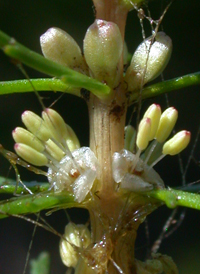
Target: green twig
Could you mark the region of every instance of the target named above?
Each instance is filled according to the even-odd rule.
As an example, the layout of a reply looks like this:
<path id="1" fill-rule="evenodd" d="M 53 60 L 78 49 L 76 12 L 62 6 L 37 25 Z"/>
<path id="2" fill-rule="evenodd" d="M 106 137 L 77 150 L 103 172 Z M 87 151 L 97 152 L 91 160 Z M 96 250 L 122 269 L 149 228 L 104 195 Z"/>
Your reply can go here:
<path id="1" fill-rule="evenodd" d="M 65 84 L 67 84 L 75 88 L 83 88 L 87 89 L 99 97 L 103 97 L 110 94 L 110 88 L 106 85 L 94 79 L 73 70 L 69 68 L 52 61 L 45 58 L 41 55 L 32 51 L 14 40 L 14 39 L 8 36 L 0 30 L 0 46 L 3 50 L 5 54 L 21 62 L 26 65 L 46 74 L 55 77 L 62 78 Z"/>
<path id="2" fill-rule="evenodd" d="M 57 79 L 47 78 L 43 78 L 41 79 L 20 80 L 1 82 L 0 83 L 0 95 L 16 93 L 33 92 L 34 92 L 33 88 L 33 86 L 36 91 L 58 91 L 72 94 L 78 96 L 80 96 L 80 89 L 71 88 L 71 86 L 64 84 L 61 80 Z"/>
<path id="3" fill-rule="evenodd" d="M 172 91 L 179 89 L 185 88 L 189 86 L 198 85 L 200 84 L 200 72 L 189 74 L 184 76 L 165 81 L 146 87 L 142 90 L 142 99 L 145 99 L 156 96 Z M 132 103 L 138 99 L 139 93 L 140 92 L 134 92 L 130 97 L 130 103 Z"/>
<path id="4" fill-rule="evenodd" d="M 65 191 L 58 193 L 47 191 L 49 192 L 38 193 L 40 194 L 29 195 L 13 198 L 0 202 L 0 219 L 14 215 L 18 215 L 41 212 L 41 210 L 53 208 L 67 208 L 74 207 L 80 205 L 75 202 L 74 200 L 74 196 L 70 193 L 66 191 Z"/>
<path id="5" fill-rule="evenodd" d="M 162 201 L 170 208 L 174 208 L 178 206 L 182 206 L 195 209 L 200 210 L 200 195 L 195 193 L 191 193 L 179 190 L 169 188 L 167 189 L 154 190 L 146 193 L 146 195 L 151 196 L 149 197 L 155 198 Z"/>

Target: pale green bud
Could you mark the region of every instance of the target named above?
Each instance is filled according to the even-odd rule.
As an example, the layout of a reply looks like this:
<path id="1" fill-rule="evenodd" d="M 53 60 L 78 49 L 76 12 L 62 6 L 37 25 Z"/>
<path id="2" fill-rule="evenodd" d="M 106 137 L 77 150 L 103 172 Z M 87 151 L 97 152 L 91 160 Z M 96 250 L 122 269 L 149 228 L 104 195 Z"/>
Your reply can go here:
<path id="1" fill-rule="evenodd" d="M 155 139 L 154 138 L 157 131 L 161 115 L 161 110 L 160 106 L 156 104 L 152 104 L 147 110 L 144 115 L 143 118 L 145 118 L 146 117 L 151 119 L 151 129 L 150 138 L 149 140 Z"/>
<path id="2" fill-rule="evenodd" d="M 49 129 L 54 139 L 61 143 L 65 143 L 64 145 L 64 147 L 66 143 L 71 152 L 72 151 L 78 148 L 80 148 L 80 144 L 78 139 L 75 133 L 71 127 L 65 124 L 65 123 L 63 119 L 55 110 L 49 108 L 42 112 L 42 118 L 44 119 L 45 123 L 45 124 Z"/>
<path id="3" fill-rule="evenodd" d="M 19 127 L 16 127 L 12 132 L 13 139 L 14 139 L 16 143 L 22 143 L 27 145 L 33 148 L 39 152 L 45 151 L 44 150 L 45 148 L 41 141 L 35 136 L 31 133 L 23 128 Z"/>
<path id="4" fill-rule="evenodd" d="M 148 145 L 151 131 L 151 119 L 149 118 L 143 118 L 140 123 L 139 125 L 138 132 L 136 140 L 136 144 L 137 146 L 140 150 L 144 150 Z"/>
<path id="5" fill-rule="evenodd" d="M 48 128 L 51 133 L 52 137 L 57 141 L 62 143 L 64 139 L 66 139 L 68 134 L 67 130 L 66 125 L 63 119 L 55 110 L 48 108 L 46 110 L 42 112 L 42 117 L 45 122 L 46 127 Z"/>
<path id="6" fill-rule="evenodd" d="M 66 239 L 61 239 L 59 247 L 62 261 L 67 267 L 76 267 L 79 258 L 79 254 L 77 251 L 76 247 L 85 248 L 87 248 L 91 243 L 91 239 L 90 232 L 86 226 L 84 225 L 76 225 L 72 223 L 69 223 L 65 228 L 65 232 L 63 236 Z"/>
<path id="7" fill-rule="evenodd" d="M 74 151 L 76 149 L 80 148 L 80 144 L 79 140 L 76 135 L 73 129 L 68 125 L 66 125 L 67 127 L 68 135 L 68 139 L 67 137 L 66 142 L 70 150 L 70 151 Z"/>
<path id="8" fill-rule="evenodd" d="M 41 47 L 43 54 L 45 57 L 62 65 L 67 66 L 78 71 L 82 72 L 87 71 L 87 67 L 81 52 L 81 50 L 79 46 L 76 42 L 69 34 L 62 30 L 58 28 L 50 28 L 40 37 L 40 41 Z"/>
<path id="9" fill-rule="evenodd" d="M 178 117 L 178 111 L 173 107 L 169 107 L 171 108 L 168 108 L 162 113 L 159 124 L 158 129 L 156 133 L 155 139 L 156 138 L 158 142 L 162 143 L 163 142 L 167 139 L 174 127 Z"/>
<path id="10" fill-rule="evenodd" d="M 134 54 L 132 58 L 131 63 L 126 73 L 125 80 L 128 84 L 128 90 L 132 91 L 141 88 L 141 85 L 143 85 L 159 76 L 165 68 L 171 56 L 172 48 L 172 42 L 170 38 L 163 32 L 158 32 L 153 43 L 152 42 L 153 36 L 146 39 L 139 45 Z"/>
<path id="11" fill-rule="evenodd" d="M 135 128 L 130 125 L 126 126 L 124 130 L 125 132 L 124 147 L 124 149 L 131 151 L 133 151 L 135 147 L 136 132 Z"/>
<path id="12" fill-rule="evenodd" d="M 30 111 L 25 111 L 22 115 L 22 120 L 25 125 L 29 131 L 33 133 L 37 138 L 43 141 L 45 141 L 51 138 L 51 133 L 47 127 L 46 126 L 44 122 L 39 116 L 34 113 Z"/>
<path id="13" fill-rule="evenodd" d="M 122 54 L 123 46 L 123 42 L 121 34 L 119 29 L 117 25 L 112 22 L 108 22 L 104 20 L 97 19 L 88 29 L 85 36 L 84 41 L 84 51 L 85 59 L 90 69 L 92 76 L 97 79 L 101 81 L 106 83 L 111 86 L 115 85 L 117 80 L 117 67 Z"/>
<path id="14" fill-rule="evenodd" d="M 164 144 L 162 153 L 164 154 L 175 155 L 179 153 L 186 148 L 190 141 L 191 135 L 192 134 L 188 131 L 185 130 L 181 131 L 176 134 L 169 140 Z"/>
<path id="15" fill-rule="evenodd" d="M 65 154 L 50 138 L 49 140 L 45 142 L 45 146 L 46 150 L 51 156 L 52 157 L 58 161 L 59 163 L 61 160 L 65 155 Z"/>
<path id="16" fill-rule="evenodd" d="M 16 143 L 14 146 L 14 148 L 17 154 L 18 155 L 23 159 L 29 163 L 36 166 L 44 166 L 48 164 L 48 161 L 45 155 L 41 153 L 29 146 L 25 144 L 20 143 Z"/>

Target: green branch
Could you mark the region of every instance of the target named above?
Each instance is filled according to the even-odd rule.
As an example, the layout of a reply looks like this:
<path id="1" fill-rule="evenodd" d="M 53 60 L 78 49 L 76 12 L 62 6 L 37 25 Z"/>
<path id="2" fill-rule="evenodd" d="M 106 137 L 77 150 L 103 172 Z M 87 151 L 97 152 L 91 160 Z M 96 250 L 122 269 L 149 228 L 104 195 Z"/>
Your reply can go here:
<path id="1" fill-rule="evenodd" d="M 54 191 L 51 192 L 47 191 L 49 192 L 38 193 L 40 194 L 29 195 L 13 198 L 0 202 L 0 219 L 14 215 L 18 215 L 41 212 L 40 211 L 45 209 L 60 208 L 68 208 L 72 207 L 77 206 L 77 204 L 74 200 L 74 196 L 70 193 L 65 191 L 59 193 L 55 193 Z"/>
<path id="2" fill-rule="evenodd" d="M 195 193 L 191 193 L 179 190 L 177 190 L 169 188 L 170 189 L 165 189 L 155 190 L 145 193 L 145 195 L 155 198 L 162 201 L 170 208 L 174 208 L 178 206 L 182 206 L 194 209 L 200 210 L 200 195 Z"/>
<path id="3" fill-rule="evenodd" d="M 142 99 L 145 99 L 156 96 L 172 91 L 179 89 L 185 88 L 189 86 L 198 85 L 200 84 L 200 72 L 189 74 L 184 76 L 165 81 L 159 83 L 143 88 L 142 93 Z M 139 92 L 134 92 L 130 97 L 130 103 L 132 103 L 137 100 L 139 96 Z"/>
<path id="4" fill-rule="evenodd" d="M 52 61 L 45 58 L 41 55 L 32 51 L 14 40 L 14 39 L 10 37 L 1 31 L 0 32 L 0 46 L 3 50 L 5 54 L 14 59 L 18 60 L 24 64 L 36 70 L 44 73 L 51 76 L 61 78 L 63 79 L 65 84 L 69 85 L 73 88 L 84 88 L 90 91 L 100 98 L 110 94 L 110 88 L 106 85 L 94 79 L 73 70 L 69 68 Z"/>
<path id="5" fill-rule="evenodd" d="M 80 91 L 79 89 L 75 89 L 68 85 L 63 83 L 61 80 L 57 79 L 47 78 L 43 78 L 45 79 L 40 79 L 20 80 L 8 81 L 4 82 L 0 82 L 0 95 L 16 93 L 30 92 L 34 92 L 34 88 L 37 91 L 56 91 L 68 93 L 78 96 L 80 96 Z"/>

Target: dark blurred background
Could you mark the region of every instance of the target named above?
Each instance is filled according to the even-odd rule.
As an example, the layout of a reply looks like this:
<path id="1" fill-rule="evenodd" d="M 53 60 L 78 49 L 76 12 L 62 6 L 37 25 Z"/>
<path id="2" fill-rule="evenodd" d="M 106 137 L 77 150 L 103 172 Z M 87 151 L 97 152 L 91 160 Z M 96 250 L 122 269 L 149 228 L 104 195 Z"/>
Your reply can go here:
<path id="1" fill-rule="evenodd" d="M 74 37 L 81 47 L 87 27 L 94 22 L 94 11 L 90 0 L 81 1 L 57 0 L 14 1 L 8 0 L 0 0 L 0 29 L 7 33 L 26 46 L 40 53 L 39 37 L 50 27 L 54 26 L 65 30 Z M 173 53 L 169 64 L 164 72 L 164 79 L 168 79 L 198 71 L 200 64 L 200 55 L 199 50 L 200 46 L 199 31 L 200 19 L 199 14 L 200 4 L 198 0 L 189 1 L 185 0 L 177 0 L 172 4 L 163 21 L 164 30 L 173 40 Z M 200 212 L 188 209 L 183 223 L 179 229 L 175 231 L 171 237 L 163 241 L 160 252 L 172 256 L 179 268 L 181 273 L 200 273 L 200 242 L 199 238 L 200 226 Z M 15 273 L 22 274 L 26 256 L 34 225 L 22 220 L 9 218 L 0 221 L 0 274 L 7 274 Z M 13 95 L 1 96 L 0 101 L 0 143 L 9 150 L 13 150 L 13 141 L 10 133 L 17 125 L 22 126 L 20 115 L 24 110 L 29 109 L 40 115 L 42 108 L 34 94 Z M 200 96 L 199 87 L 192 87 L 171 93 L 168 97 L 170 105 L 175 106 L 179 111 L 179 119 L 176 126 L 176 130 L 186 129 L 192 131 L 192 141 L 188 148 L 182 155 L 184 166 L 190 154 L 200 122 Z M 85 103 L 81 100 L 69 95 L 65 95 L 53 106 L 64 118 L 67 123 L 73 127 L 83 145 L 88 145 L 89 138 L 88 131 L 89 127 L 87 109 Z M 47 250 L 51 253 L 52 265 L 52 273 L 65 273 L 65 268 L 62 264 L 58 252 L 58 246 L 59 238 L 38 227 L 33 243 L 31 258 L 35 258 L 41 250 Z M 177 157 L 166 157 L 156 168 L 168 186 L 177 186 L 181 184 L 181 176 Z M 142 40 L 140 23 L 136 12 L 132 11 L 129 15 L 127 25 L 126 39 L 129 51 L 133 52 Z M 21 72 L 11 63 L 9 58 L 0 51 L 0 81 L 20 79 L 24 78 Z M 155 240 L 171 211 L 163 207 L 150 216 L 149 225 L 151 241 Z M 67 220 L 65 212 L 57 212 L 46 218 L 52 226 L 62 233 Z M 142 258 L 146 252 L 146 245 L 144 227 L 140 228 L 137 244 L 136 257 Z M 152 18 L 157 19 L 161 16 L 162 6 L 166 6 L 168 1 L 155 1 L 148 3 Z M 193 182 L 200 179 L 200 167 L 192 161 L 186 178 L 188 183 Z M 69 210 L 73 222 L 83 223 L 88 220 L 87 214 L 76 210 Z M 60 94 L 52 93 L 41 93 L 45 106 L 48 106 L 58 98 Z M 145 102 L 143 108 L 153 102 L 160 103 L 163 109 L 167 107 L 165 95 Z M 0 155 L 0 174 L 5 177 L 8 173 L 9 165 Z M 22 179 L 29 181 L 38 179 L 35 175 L 20 168 Z M 30 78 L 43 77 L 43 75 L 30 69 L 25 68 Z M 196 147 L 194 155 L 198 162 L 200 159 L 200 141 Z M 148 37 L 150 33 L 149 24 L 146 24 Z M 14 172 L 10 176 L 14 177 Z"/>

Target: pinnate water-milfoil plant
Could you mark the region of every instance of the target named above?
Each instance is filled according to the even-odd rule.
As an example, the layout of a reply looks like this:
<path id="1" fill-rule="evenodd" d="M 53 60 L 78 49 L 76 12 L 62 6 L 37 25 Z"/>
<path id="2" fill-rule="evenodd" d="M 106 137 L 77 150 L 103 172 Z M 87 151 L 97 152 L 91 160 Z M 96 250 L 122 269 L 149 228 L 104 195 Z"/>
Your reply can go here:
<path id="1" fill-rule="evenodd" d="M 176 155 L 186 148 L 190 140 L 190 132 L 186 130 L 179 131 L 171 138 L 169 137 L 179 116 L 174 106 L 162 111 L 158 104 L 151 104 L 143 115 L 138 115 L 134 128 L 126 123 L 127 108 L 135 102 L 140 108 L 142 100 L 182 87 L 199 83 L 199 73 L 148 86 L 144 86 L 163 72 L 170 58 L 172 50 L 172 41 L 164 32 L 158 31 L 161 20 L 157 22 L 151 36 L 144 39 L 130 59 L 124 39 L 126 19 L 129 10 L 136 9 L 141 20 L 146 16 L 142 8 L 143 1 L 93 0 L 97 17 L 94 22 L 87 30 L 83 43 L 83 51 L 69 34 L 58 28 L 52 27 L 39 38 L 44 57 L 26 48 L 2 32 L 0 34 L 0 44 L 3 52 L 18 62 L 25 64 L 54 78 L 23 80 L 0 83 L 1 94 L 28 91 L 34 91 L 38 97 L 37 91 L 51 89 L 72 94 L 83 98 L 88 106 L 90 126 L 90 147 L 81 147 L 79 140 L 72 128 L 64 122 L 63 118 L 52 108 L 44 108 L 41 117 L 28 110 L 22 114 L 22 120 L 26 128 L 18 127 L 12 133 L 16 143 L 14 147 L 17 155 L 0 146 L 0 151 L 10 162 L 16 171 L 17 183 L 13 193 L 29 192 L 29 194 L 1 202 L 0 207 L 1 218 L 23 214 L 39 212 L 44 209 L 55 209 L 77 207 L 88 209 L 90 216 L 90 230 L 84 225 L 67 224 L 65 234 L 61 237 L 60 252 L 63 263 L 68 267 L 73 267 L 77 273 L 178 273 L 178 268 L 169 256 L 154 253 L 151 258 L 144 263 L 135 259 L 134 248 L 138 228 L 148 215 L 164 203 L 171 208 L 178 206 L 184 206 L 200 209 L 199 195 L 165 187 L 164 181 L 154 169 L 154 165 L 167 155 Z M 36 173 L 46 176 L 49 183 L 38 187 L 28 188 L 21 180 L 16 165 L 21 165 Z M 40 168 L 46 166 L 45 170 Z"/>

